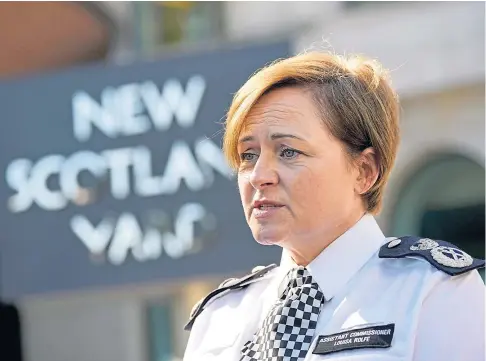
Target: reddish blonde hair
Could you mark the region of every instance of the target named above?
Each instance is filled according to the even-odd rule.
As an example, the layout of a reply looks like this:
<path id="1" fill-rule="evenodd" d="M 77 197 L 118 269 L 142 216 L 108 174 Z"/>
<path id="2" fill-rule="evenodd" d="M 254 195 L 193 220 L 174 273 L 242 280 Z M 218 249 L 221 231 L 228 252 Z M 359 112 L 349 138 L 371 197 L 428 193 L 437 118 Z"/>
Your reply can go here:
<path id="1" fill-rule="evenodd" d="M 234 169 L 238 168 L 240 161 L 237 150 L 238 139 L 244 127 L 247 114 L 263 95 L 276 88 L 294 86 L 309 90 L 321 114 L 322 120 L 333 136 L 344 143 L 350 156 L 354 157 L 369 147 L 373 147 L 379 162 L 379 175 L 377 180 L 368 192 L 363 195 L 369 213 L 378 213 L 381 207 L 384 188 L 395 161 L 399 140 L 399 107 L 398 96 L 392 88 L 387 72 L 377 61 L 360 56 L 342 56 L 318 52 L 311 52 L 276 61 L 255 73 L 239 90 L 235 95 L 227 115 L 223 145 L 223 150 L 228 162 Z"/>

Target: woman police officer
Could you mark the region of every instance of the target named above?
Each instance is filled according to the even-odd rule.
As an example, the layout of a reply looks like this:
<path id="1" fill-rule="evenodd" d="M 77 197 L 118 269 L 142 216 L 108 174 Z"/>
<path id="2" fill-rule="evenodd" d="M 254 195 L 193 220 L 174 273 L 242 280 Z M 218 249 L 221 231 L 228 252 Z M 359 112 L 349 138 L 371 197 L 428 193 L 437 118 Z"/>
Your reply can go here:
<path id="1" fill-rule="evenodd" d="M 275 62 L 253 75 L 235 95 L 228 113 L 223 148 L 229 162 L 235 168 L 245 217 L 256 241 L 263 245 L 279 245 L 283 250 L 280 266 L 259 267 L 245 277 L 224 283 L 195 306 L 186 329 L 191 330 L 184 361 L 244 361 L 390 360 L 435 361 L 482 360 L 484 355 L 484 285 L 476 269 L 484 266 L 484 261 L 473 258 L 450 243 L 413 237 L 386 239 L 373 217 L 380 210 L 385 185 L 394 163 L 399 141 L 399 99 L 390 85 L 387 73 L 376 61 L 356 56 L 347 57 L 311 52 Z"/>

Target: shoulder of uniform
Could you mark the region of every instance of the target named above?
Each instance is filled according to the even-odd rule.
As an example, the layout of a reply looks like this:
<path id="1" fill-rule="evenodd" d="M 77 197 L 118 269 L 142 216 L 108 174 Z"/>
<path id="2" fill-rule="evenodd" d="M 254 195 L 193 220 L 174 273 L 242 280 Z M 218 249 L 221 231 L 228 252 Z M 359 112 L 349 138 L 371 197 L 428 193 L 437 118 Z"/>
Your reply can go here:
<path id="1" fill-rule="evenodd" d="M 424 259 L 439 270 L 453 276 L 465 273 L 475 269 L 482 268 L 485 266 L 485 261 L 471 256 L 456 246 L 448 242 L 440 240 L 433 240 L 428 238 L 424 238 L 409 236 L 395 238 L 383 245 L 380 249 L 379 254 L 379 258 L 393 258 L 420 257 Z"/>
<path id="2" fill-rule="evenodd" d="M 214 290 L 204 297 L 198 302 L 196 304 L 191 311 L 188 321 L 183 330 L 189 331 L 191 330 L 195 320 L 202 312 L 209 302 L 221 297 L 232 291 L 246 288 L 251 284 L 261 280 L 272 270 L 278 266 L 275 263 L 267 266 L 260 266 L 254 267 L 250 273 L 240 278 L 230 278 L 221 283 L 218 288 Z"/>

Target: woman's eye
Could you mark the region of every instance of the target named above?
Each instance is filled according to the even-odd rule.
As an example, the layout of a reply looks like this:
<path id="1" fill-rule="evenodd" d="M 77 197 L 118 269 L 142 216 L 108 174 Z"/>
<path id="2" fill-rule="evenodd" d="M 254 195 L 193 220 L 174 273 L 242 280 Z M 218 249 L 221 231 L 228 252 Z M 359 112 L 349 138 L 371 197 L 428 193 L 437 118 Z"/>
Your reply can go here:
<path id="1" fill-rule="evenodd" d="M 294 158 L 301 153 L 293 149 L 288 148 L 281 150 L 281 156 L 285 158 L 290 159 Z"/>
<path id="2" fill-rule="evenodd" d="M 241 160 L 244 161 L 251 161 L 255 159 L 256 155 L 257 154 L 249 153 L 242 153 L 240 156 Z"/>

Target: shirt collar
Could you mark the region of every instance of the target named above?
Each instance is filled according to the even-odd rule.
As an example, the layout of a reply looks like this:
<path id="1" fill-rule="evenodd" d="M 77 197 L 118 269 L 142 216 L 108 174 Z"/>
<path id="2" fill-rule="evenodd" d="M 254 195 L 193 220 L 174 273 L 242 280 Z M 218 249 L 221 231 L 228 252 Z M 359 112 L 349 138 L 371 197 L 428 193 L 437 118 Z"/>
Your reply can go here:
<path id="1" fill-rule="evenodd" d="M 353 226 L 329 245 L 306 267 L 309 271 L 319 286 L 324 295 L 326 300 L 332 299 L 363 266 L 381 246 L 385 239 L 385 237 L 373 216 L 367 213 Z M 296 267 L 288 252 L 284 248 L 282 255 L 280 266 L 284 275 L 291 268 Z"/>

